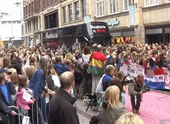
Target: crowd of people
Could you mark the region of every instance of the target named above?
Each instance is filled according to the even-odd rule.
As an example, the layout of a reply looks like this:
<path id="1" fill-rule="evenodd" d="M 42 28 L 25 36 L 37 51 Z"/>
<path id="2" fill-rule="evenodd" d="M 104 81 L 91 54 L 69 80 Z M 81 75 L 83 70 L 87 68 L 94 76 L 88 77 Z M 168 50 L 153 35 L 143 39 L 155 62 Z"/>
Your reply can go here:
<path id="1" fill-rule="evenodd" d="M 128 89 L 131 100 L 132 108 L 132 113 L 140 114 L 139 109 L 140 108 L 141 94 L 143 94 L 144 78 L 143 74 L 139 74 L 130 84 L 125 83 L 125 76 L 124 72 L 120 71 L 120 68 L 124 63 L 127 64 L 131 62 L 140 65 L 145 68 L 153 69 L 165 67 L 168 68 L 170 65 L 170 56 L 169 51 L 170 45 L 151 44 L 153 45 L 138 43 L 131 43 L 129 44 L 116 44 L 109 47 L 104 47 L 101 45 L 94 44 L 90 47 L 86 45 L 83 50 L 77 49 L 73 50 L 73 52 L 67 52 L 61 49 L 46 49 L 42 46 L 29 48 L 23 46 L 18 48 L 0 48 L 0 123 L 5 124 L 8 122 L 13 123 L 17 123 L 16 115 L 19 114 L 8 106 L 17 106 L 19 110 L 20 114 L 31 117 L 30 121 L 35 120 L 32 123 L 36 124 L 37 122 L 41 124 L 43 120 L 51 124 L 79 124 L 79 119 L 75 108 L 73 104 L 75 103 L 76 99 L 81 98 L 86 94 L 96 94 L 96 96 L 102 93 L 98 99 L 99 111 L 98 119 L 100 124 L 127 124 L 131 124 L 133 120 L 135 124 L 142 124 L 143 122 L 135 115 L 126 111 L 126 106 L 125 102 L 126 98 L 126 89 L 128 85 Z M 32 94 L 32 98 L 25 100 L 23 96 L 25 92 Z M 42 115 L 43 119 L 40 119 L 40 114 L 37 115 L 37 108 L 41 108 Z M 32 112 L 35 118 L 33 120 L 31 114 Z M 137 100 L 135 104 L 135 96 Z"/>

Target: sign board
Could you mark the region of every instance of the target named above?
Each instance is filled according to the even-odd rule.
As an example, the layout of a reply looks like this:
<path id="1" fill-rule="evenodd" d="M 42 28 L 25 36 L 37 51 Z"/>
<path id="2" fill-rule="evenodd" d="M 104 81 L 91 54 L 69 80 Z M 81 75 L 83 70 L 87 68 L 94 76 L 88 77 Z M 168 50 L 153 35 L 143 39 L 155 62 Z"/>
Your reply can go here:
<path id="1" fill-rule="evenodd" d="M 135 77 L 139 74 L 143 74 L 144 76 L 144 68 L 141 66 L 139 66 L 134 63 L 130 63 L 129 65 L 124 64 L 122 65 L 124 66 L 120 67 L 120 71 L 124 72 L 125 75 L 129 74 L 130 75 Z"/>
<path id="2" fill-rule="evenodd" d="M 86 23 L 90 23 L 90 17 L 89 16 L 85 16 L 84 19 L 85 24 Z"/>
<path id="3" fill-rule="evenodd" d="M 113 27 L 117 25 L 119 25 L 120 21 L 119 20 L 118 21 L 116 17 L 115 20 L 112 21 L 108 20 L 108 22 L 106 22 L 108 26 L 112 26 Z"/>
<path id="4" fill-rule="evenodd" d="M 144 68 L 141 66 L 136 66 L 136 70 L 137 76 L 139 74 L 143 74 L 144 76 Z"/>
<path id="5" fill-rule="evenodd" d="M 137 76 L 136 69 L 136 64 L 134 63 L 130 63 L 128 66 L 127 71 L 129 75 L 136 77 Z"/>
<path id="6" fill-rule="evenodd" d="M 91 29 L 91 25 L 90 18 L 89 16 L 85 16 L 84 18 L 84 22 L 85 22 L 87 26 L 87 30 L 90 37 L 92 38 L 93 33 Z"/>
<path id="7" fill-rule="evenodd" d="M 30 124 L 30 117 L 26 116 L 23 116 L 22 123 L 23 124 Z"/>
<path id="8" fill-rule="evenodd" d="M 31 101 L 30 100 L 32 96 L 32 95 L 26 91 L 24 91 L 23 95 L 23 99 L 27 101 Z"/>
<path id="9" fill-rule="evenodd" d="M 130 6 L 129 7 L 129 19 L 130 25 L 136 25 L 136 7 L 132 5 Z"/>

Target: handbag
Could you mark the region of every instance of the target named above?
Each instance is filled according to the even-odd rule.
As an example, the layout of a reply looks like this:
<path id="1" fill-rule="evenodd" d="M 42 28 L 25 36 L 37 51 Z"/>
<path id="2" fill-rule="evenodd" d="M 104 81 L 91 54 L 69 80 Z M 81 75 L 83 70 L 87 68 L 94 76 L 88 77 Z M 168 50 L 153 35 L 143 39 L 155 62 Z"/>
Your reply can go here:
<path id="1" fill-rule="evenodd" d="M 90 124 L 98 124 L 99 122 L 99 116 L 93 116 L 90 121 Z"/>

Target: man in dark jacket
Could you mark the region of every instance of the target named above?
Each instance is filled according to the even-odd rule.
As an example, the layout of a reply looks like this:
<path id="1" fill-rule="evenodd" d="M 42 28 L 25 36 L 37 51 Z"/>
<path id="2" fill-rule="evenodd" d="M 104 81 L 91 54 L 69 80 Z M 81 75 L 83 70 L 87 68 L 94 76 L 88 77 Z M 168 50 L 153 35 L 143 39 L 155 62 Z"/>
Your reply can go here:
<path id="1" fill-rule="evenodd" d="M 7 79 L 6 73 L 8 73 L 8 71 L 6 69 L 2 68 L 0 70 L 0 123 L 3 122 L 3 124 L 6 124 L 8 119 L 7 119 L 6 115 L 7 113 L 9 117 L 11 122 L 13 121 L 13 117 L 10 115 L 15 115 L 18 114 L 7 107 L 9 106 L 14 106 L 14 102 L 12 100 L 11 95 L 15 95 L 16 91 L 13 83 L 6 82 L 6 77 Z"/>
<path id="2" fill-rule="evenodd" d="M 120 58 L 118 56 L 117 52 L 113 52 L 111 56 L 107 59 L 105 66 L 109 65 L 109 64 L 114 66 L 114 68 L 115 66 L 118 71 L 119 71 L 119 70 L 122 65 Z"/>
<path id="3" fill-rule="evenodd" d="M 104 91 L 108 88 L 109 84 L 109 83 L 113 77 L 114 75 L 115 77 L 117 70 L 116 72 L 116 68 L 112 65 L 107 65 L 106 70 L 106 75 L 103 77 L 102 82 L 103 91 Z"/>
<path id="4" fill-rule="evenodd" d="M 139 112 L 139 111 L 141 100 L 141 94 L 145 92 L 144 89 L 144 78 L 143 74 L 138 74 L 136 79 L 134 78 L 133 82 L 128 85 L 128 88 L 129 94 L 131 98 L 131 102 L 133 113 L 141 114 Z M 136 99 L 135 101 L 135 97 L 136 95 Z M 135 103 L 136 100 L 136 105 Z"/>
<path id="5" fill-rule="evenodd" d="M 70 72 L 66 71 L 68 72 L 64 72 L 60 77 L 61 88 L 59 90 L 52 98 L 51 101 L 51 107 L 49 120 L 49 124 L 79 124 L 79 121 L 78 116 L 76 110 L 73 106 L 74 102 L 76 101 L 75 98 L 71 97 L 71 92 L 74 86 L 74 75 Z"/>

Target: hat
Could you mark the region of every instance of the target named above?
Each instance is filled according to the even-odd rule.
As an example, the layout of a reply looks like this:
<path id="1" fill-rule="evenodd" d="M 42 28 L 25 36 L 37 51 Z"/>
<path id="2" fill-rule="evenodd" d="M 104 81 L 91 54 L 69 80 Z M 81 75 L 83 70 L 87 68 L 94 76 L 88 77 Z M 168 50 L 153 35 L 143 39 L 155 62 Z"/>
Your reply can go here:
<path id="1" fill-rule="evenodd" d="M 0 74 L 5 73 L 10 74 L 12 73 L 7 70 L 8 69 L 1 68 L 0 70 Z"/>

